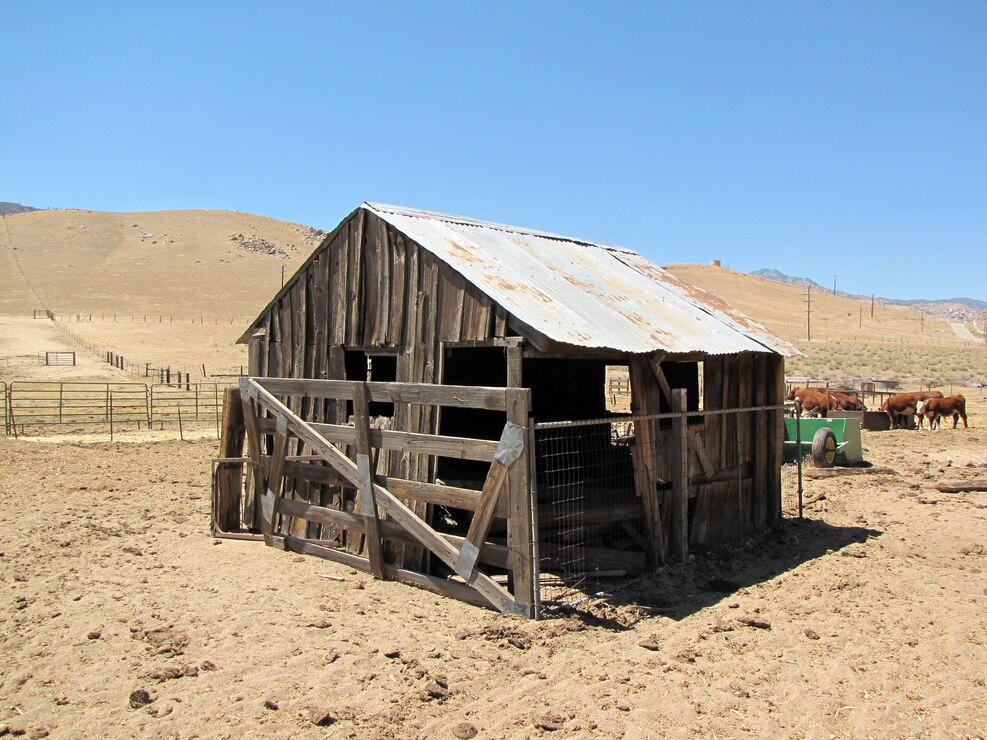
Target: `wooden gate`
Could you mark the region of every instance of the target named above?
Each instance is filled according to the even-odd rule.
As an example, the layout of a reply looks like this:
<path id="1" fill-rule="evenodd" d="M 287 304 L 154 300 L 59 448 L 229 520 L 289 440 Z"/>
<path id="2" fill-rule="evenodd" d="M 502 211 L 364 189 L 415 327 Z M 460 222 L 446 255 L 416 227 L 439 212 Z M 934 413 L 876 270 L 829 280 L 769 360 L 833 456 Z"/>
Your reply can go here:
<path id="1" fill-rule="evenodd" d="M 241 378 L 240 391 L 253 485 L 247 495 L 244 510 L 269 546 L 334 560 L 372 573 L 377 578 L 399 580 L 508 613 L 535 617 L 535 603 L 532 506 L 529 479 L 529 426 L 530 390 L 402 383 L 264 378 Z M 507 419 L 499 441 L 371 428 L 370 403 L 400 403 L 503 411 Z M 375 474 L 380 450 L 490 462 L 490 467 L 480 491 Z M 285 480 L 292 478 L 348 487 L 357 490 L 354 512 L 317 504 L 288 495 Z M 443 578 L 385 562 L 383 543 L 385 539 L 422 547 L 452 570 L 455 577 Z M 444 505 L 474 512 L 465 537 L 438 532 L 401 499 Z M 298 535 L 300 528 L 284 525 L 294 519 L 329 525 L 366 537 L 362 554 L 341 549 L 337 543 Z M 301 398 L 309 404 L 332 401 L 352 404 L 352 425 L 307 422 L 291 408 L 302 409 Z M 507 544 L 488 541 L 491 526 L 497 517 L 507 520 Z M 512 591 L 478 568 L 481 562 L 508 571 Z M 266 434 L 270 443 L 266 455 L 261 440 Z M 293 448 L 308 454 L 290 455 Z"/>

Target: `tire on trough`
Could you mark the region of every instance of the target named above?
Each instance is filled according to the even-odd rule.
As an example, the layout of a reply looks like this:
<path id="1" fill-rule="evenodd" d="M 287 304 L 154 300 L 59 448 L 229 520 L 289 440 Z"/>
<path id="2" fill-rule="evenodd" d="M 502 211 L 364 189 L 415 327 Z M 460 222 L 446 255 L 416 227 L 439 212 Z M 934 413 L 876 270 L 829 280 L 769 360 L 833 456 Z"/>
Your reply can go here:
<path id="1" fill-rule="evenodd" d="M 811 457 L 813 464 L 817 467 L 833 467 L 835 463 L 837 450 L 837 442 L 835 433 L 830 428 L 821 428 L 813 435 Z"/>

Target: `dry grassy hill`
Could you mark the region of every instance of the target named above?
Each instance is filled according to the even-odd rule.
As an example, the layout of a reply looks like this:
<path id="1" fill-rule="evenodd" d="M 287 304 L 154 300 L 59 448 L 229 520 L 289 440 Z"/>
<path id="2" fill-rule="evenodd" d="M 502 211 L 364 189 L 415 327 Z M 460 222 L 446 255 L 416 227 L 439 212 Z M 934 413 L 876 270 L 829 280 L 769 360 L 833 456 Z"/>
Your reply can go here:
<path id="1" fill-rule="evenodd" d="M 921 314 L 918 309 L 876 302 L 871 317 L 871 302 L 814 290 L 811 294 L 811 334 L 814 341 L 866 341 L 887 342 L 904 339 L 909 341 L 932 344 L 940 342 L 963 344 L 947 323 Z M 807 292 L 804 288 L 711 265 L 677 264 L 665 267 L 678 277 L 715 294 L 761 322 L 781 337 L 794 341 L 805 341 L 807 337 Z"/>
<path id="2" fill-rule="evenodd" d="M 818 291 L 811 292 L 811 342 L 807 341 L 805 288 L 709 265 L 679 264 L 666 267 L 672 273 L 713 293 L 760 321 L 777 334 L 795 343 L 805 354 L 786 361 L 788 377 L 808 377 L 837 382 L 849 382 L 862 378 L 898 379 L 903 385 L 916 387 L 930 383 L 947 389 L 952 385 L 970 385 L 987 380 L 987 348 L 983 343 L 961 339 L 946 322 L 922 314 L 919 309 L 876 302 L 871 317 L 871 302 Z"/>
<path id="3" fill-rule="evenodd" d="M 280 286 L 282 265 L 289 275 L 320 240 L 320 234 L 304 226 L 246 213 L 200 210 L 133 213 L 112 213 L 78 210 L 48 210 L 4 216 L 0 237 L 0 272 L 6 276 L 0 300 L 0 313 L 21 313 L 44 307 L 61 314 L 124 314 L 253 318 Z"/>

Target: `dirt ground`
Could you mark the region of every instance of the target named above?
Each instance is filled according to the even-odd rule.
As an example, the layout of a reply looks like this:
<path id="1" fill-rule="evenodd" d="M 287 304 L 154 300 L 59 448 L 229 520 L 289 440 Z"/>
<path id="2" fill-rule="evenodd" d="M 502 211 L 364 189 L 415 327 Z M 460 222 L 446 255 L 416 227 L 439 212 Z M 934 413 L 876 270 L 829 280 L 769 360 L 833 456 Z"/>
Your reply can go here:
<path id="1" fill-rule="evenodd" d="M 699 736 L 848 737 L 983 737 L 987 732 L 987 493 L 945 494 L 931 487 L 940 479 L 987 478 L 987 402 L 970 397 L 971 429 L 864 433 L 866 459 L 894 471 L 806 481 L 807 515 L 760 537 L 646 578 L 576 614 L 536 622 L 506 617 L 309 557 L 209 536 L 209 458 L 216 453 L 216 440 L 104 443 L 0 439 L 0 732 L 23 732 L 32 737 L 403 737 L 618 737 Z M 794 469 L 785 467 L 786 501 L 794 489 Z"/>

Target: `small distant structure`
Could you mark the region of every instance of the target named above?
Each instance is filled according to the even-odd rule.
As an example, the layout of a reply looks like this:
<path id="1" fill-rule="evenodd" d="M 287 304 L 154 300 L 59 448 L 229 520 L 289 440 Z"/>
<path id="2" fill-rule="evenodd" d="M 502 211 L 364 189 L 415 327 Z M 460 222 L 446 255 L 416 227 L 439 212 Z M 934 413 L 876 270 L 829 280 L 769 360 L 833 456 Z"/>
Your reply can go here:
<path id="1" fill-rule="evenodd" d="M 721 260 L 717 259 L 715 259 L 711 262 L 712 266 L 713 266 L 718 268 L 721 267 Z"/>

